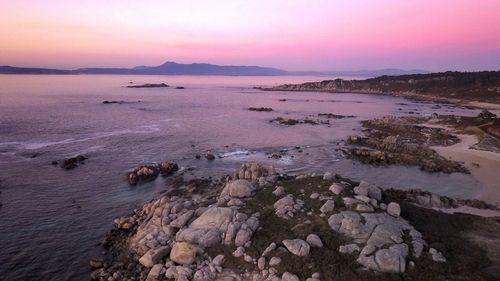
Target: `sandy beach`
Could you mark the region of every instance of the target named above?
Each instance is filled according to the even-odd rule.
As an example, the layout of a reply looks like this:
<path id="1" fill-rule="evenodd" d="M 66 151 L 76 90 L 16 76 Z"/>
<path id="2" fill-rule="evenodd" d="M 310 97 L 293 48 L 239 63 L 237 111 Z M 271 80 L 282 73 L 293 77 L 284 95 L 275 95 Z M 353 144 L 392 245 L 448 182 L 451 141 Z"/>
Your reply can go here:
<path id="1" fill-rule="evenodd" d="M 496 203 L 500 202 L 500 182 L 499 178 L 500 166 L 500 154 L 494 152 L 471 149 L 470 147 L 477 143 L 479 139 L 474 135 L 465 135 L 461 134 L 457 136 L 462 140 L 460 142 L 454 145 L 445 147 L 433 147 L 434 150 L 443 156 L 452 160 L 465 163 L 464 164 L 471 172 L 473 176 L 474 176 L 484 184 L 485 190 L 478 199 L 484 200 L 489 203 Z"/>

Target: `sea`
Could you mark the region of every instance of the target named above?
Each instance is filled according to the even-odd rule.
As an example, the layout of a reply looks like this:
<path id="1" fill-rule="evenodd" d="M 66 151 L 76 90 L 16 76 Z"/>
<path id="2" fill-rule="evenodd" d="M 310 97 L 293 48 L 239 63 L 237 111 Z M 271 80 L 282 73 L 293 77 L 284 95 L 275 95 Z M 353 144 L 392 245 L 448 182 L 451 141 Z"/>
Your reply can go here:
<path id="1" fill-rule="evenodd" d="M 428 116 L 434 114 L 478 115 L 478 111 L 455 105 L 413 101 L 401 97 L 348 93 L 336 93 L 261 91 L 254 87 L 332 79 L 338 77 L 267 76 L 145 76 L 109 75 L 0 75 L 0 280 L 88 280 L 90 272 L 89 259 L 101 254 L 104 249 L 101 244 L 107 231 L 111 229 L 115 218 L 126 215 L 169 189 L 168 181 L 160 176 L 156 181 L 132 187 L 126 181 L 126 172 L 139 165 L 170 160 L 177 162 L 187 177 L 215 178 L 236 172 L 243 162 L 256 162 L 274 166 L 279 172 L 288 174 L 333 172 L 357 180 L 365 180 L 383 187 L 404 189 L 417 188 L 460 198 L 477 198 L 484 189 L 478 180 L 469 175 L 459 174 L 426 173 L 415 167 L 375 167 L 347 159 L 342 149 L 348 136 L 363 133 L 360 121 L 388 115 Z M 320 119 L 319 112 L 356 116 L 352 118 L 331 119 L 330 124 L 282 126 L 269 121 L 275 118 Z M 70 171 L 51 163 L 77 155 L 88 157 L 85 163 Z M 146 83 L 167 83 L 169 88 L 127 88 L 127 86 Z M 216 160 L 196 159 L 197 154 L 204 155 L 208 150 L 216 155 Z M 248 107 L 271 107 L 274 111 L 266 112 L 248 111 Z M 103 104 L 106 100 L 120 103 Z"/>

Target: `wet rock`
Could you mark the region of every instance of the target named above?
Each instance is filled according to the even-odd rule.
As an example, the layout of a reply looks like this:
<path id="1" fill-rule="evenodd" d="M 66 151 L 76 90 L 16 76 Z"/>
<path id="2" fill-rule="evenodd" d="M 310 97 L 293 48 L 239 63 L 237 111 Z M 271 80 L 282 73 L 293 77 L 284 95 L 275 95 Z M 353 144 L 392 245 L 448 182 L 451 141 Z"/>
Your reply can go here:
<path id="1" fill-rule="evenodd" d="M 168 160 L 163 162 L 160 164 L 160 172 L 164 175 L 170 175 L 179 170 L 178 164 L 172 161 Z"/>
<path id="2" fill-rule="evenodd" d="M 251 111 L 265 112 L 269 112 L 274 110 L 272 108 L 264 107 L 258 107 L 260 108 L 253 107 L 249 107 L 248 110 Z"/>
<path id="3" fill-rule="evenodd" d="M 81 155 L 77 155 L 76 157 L 69 158 L 62 161 L 61 168 L 68 170 L 76 168 L 79 164 L 84 164 L 84 162 L 87 158 L 86 157 Z"/>
<path id="4" fill-rule="evenodd" d="M 293 254 L 299 256 L 304 256 L 308 255 L 310 250 L 310 246 L 306 241 L 299 239 L 293 239 L 289 240 L 283 240 L 282 242 L 285 247 Z"/>
<path id="5" fill-rule="evenodd" d="M 134 185 L 140 183 L 154 180 L 159 175 L 160 171 L 160 170 L 157 166 L 153 165 L 143 165 L 135 169 L 131 172 L 127 173 L 127 177 L 129 184 Z"/>
<path id="6" fill-rule="evenodd" d="M 211 161 L 215 160 L 215 156 L 212 152 L 208 151 L 205 156 L 206 159 L 210 161 Z"/>
<path id="7" fill-rule="evenodd" d="M 196 246 L 188 243 L 186 242 L 177 242 L 173 244 L 172 249 L 170 253 L 170 259 L 175 262 L 179 264 L 185 265 L 189 265 L 193 263 L 195 259 L 197 250 Z"/>
<path id="8" fill-rule="evenodd" d="M 146 83 L 148 84 L 134 85 L 128 85 L 127 88 L 163 88 L 168 87 L 170 86 L 164 83 L 155 84 L 151 83 Z"/>
<path id="9" fill-rule="evenodd" d="M 90 264 L 91 268 L 95 269 L 103 267 L 104 259 L 100 258 L 93 258 L 92 260 L 91 258 Z"/>
<path id="10" fill-rule="evenodd" d="M 281 117 L 278 117 L 274 119 L 269 122 L 275 122 L 281 125 L 292 126 L 298 124 L 299 124 L 299 120 L 294 119 L 290 119 Z"/>

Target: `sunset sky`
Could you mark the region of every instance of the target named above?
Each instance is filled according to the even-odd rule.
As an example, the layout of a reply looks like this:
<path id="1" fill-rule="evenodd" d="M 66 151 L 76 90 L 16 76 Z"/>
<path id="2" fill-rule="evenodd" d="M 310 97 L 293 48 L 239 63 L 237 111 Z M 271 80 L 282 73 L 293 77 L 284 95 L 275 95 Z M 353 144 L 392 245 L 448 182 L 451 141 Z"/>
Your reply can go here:
<path id="1" fill-rule="evenodd" d="M 290 70 L 345 70 L 391 68 L 438 70 L 469 70 L 500 69 L 500 0 L 278 0 L 217 0 L 182 1 L 164 0 L 135 1 L 125 0 L 88 0 L 72 1 L 0 0 L 0 65 L 64 68 L 95 67 L 130 67 L 138 65 L 158 65 L 168 60 L 184 63 L 197 62 L 270 66 Z"/>

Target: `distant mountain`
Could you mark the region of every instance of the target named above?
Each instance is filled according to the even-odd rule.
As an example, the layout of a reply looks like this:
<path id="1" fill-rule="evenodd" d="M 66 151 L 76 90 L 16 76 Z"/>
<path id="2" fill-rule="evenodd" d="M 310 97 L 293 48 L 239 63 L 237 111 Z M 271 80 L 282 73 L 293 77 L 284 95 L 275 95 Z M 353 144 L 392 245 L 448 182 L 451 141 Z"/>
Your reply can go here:
<path id="1" fill-rule="evenodd" d="M 67 70 L 50 69 L 42 68 L 26 68 L 7 66 L 0 66 L 0 74 L 68 74 L 71 72 Z"/>
<path id="2" fill-rule="evenodd" d="M 66 70 L 35 68 L 26 68 L 6 66 L 0 66 L 0 74 L 122 74 L 145 75 L 223 75 L 246 76 L 256 76 L 260 75 L 267 76 L 288 75 L 287 71 L 274 68 L 255 66 L 218 65 L 202 63 L 182 64 L 171 62 L 167 62 L 159 66 L 139 66 L 131 68 L 82 68 L 74 70 Z"/>
<path id="3" fill-rule="evenodd" d="M 267 76 L 294 75 L 327 76 L 349 76 L 372 77 L 384 75 L 399 75 L 428 73 L 427 71 L 421 70 L 409 70 L 393 69 L 371 70 L 349 71 L 328 71 L 324 72 L 312 71 L 297 71 L 291 72 L 279 69 L 267 67 L 253 66 L 221 65 L 202 63 L 183 64 L 172 62 L 167 62 L 158 66 L 138 66 L 131 68 L 82 68 L 74 70 L 47 69 L 43 68 L 26 68 L 7 66 L 0 66 L 0 74 L 119 74 L 142 75 L 221 75 L 244 76 L 256 76 L 260 75 Z"/>

